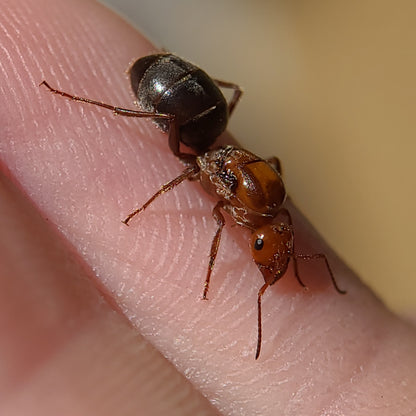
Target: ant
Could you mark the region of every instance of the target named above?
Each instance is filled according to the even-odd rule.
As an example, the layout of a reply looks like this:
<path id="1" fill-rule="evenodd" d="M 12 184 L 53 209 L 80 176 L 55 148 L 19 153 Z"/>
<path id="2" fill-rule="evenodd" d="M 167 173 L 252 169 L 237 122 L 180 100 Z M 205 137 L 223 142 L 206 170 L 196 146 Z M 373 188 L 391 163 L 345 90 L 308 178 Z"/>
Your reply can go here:
<path id="1" fill-rule="evenodd" d="M 257 303 L 258 334 L 255 358 L 260 358 L 262 336 L 261 301 L 265 290 L 284 276 L 292 258 L 296 278 L 301 286 L 306 288 L 299 275 L 297 260 L 323 259 L 335 290 L 341 294 L 346 294 L 338 286 L 325 254 L 321 253 L 307 255 L 295 253 L 293 224 L 289 211 L 282 206 L 286 198 L 286 190 L 282 179 L 280 163 L 277 158 L 265 160 L 246 150 L 232 146 L 224 146 L 211 150 L 207 150 L 225 129 L 227 121 L 242 93 L 241 89 L 235 84 L 211 79 L 203 70 L 172 54 L 158 54 L 144 57 L 136 61 L 130 69 L 130 79 L 133 90 L 145 111 L 131 110 L 72 95 L 53 88 L 45 81 L 41 83 L 52 92 L 73 100 L 100 106 L 111 110 L 116 114 L 127 116 L 152 118 L 169 136 L 170 150 L 187 166 L 181 174 L 162 186 L 145 204 L 128 215 L 122 222 L 127 225 L 133 217 L 141 213 L 157 198 L 186 180 L 199 181 L 203 189 L 218 200 L 212 212 L 217 227 L 211 246 L 207 273 L 202 297 L 206 301 L 212 272 L 217 254 L 225 221 L 223 212 L 229 214 L 235 223 L 251 231 L 250 246 L 253 259 L 265 281 L 258 292 Z M 232 88 L 235 92 L 228 105 L 218 86 Z M 195 154 L 180 151 L 180 142 L 194 150 Z M 285 217 L 286 221 L 278 221 L 279 217 Z"/>

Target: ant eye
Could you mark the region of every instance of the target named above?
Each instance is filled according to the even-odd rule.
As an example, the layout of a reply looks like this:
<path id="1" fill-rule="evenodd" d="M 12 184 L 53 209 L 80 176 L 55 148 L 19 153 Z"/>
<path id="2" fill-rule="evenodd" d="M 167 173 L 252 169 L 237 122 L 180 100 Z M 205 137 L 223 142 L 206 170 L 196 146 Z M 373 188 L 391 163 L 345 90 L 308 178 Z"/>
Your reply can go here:
<path id="1" fill-rule="evenodd" d="M 282 239 L 274 225 L 267 225 L 258 228 L 255 232 L 253 232 L 250 246 L 253 259 L 258 266 L 260 264 L 266 267 L 272 267 L 276 260 L 276 256 L 278 255 L 281 248 Z"/>
<path id="2" fill-rule="evenodd" d="M 264 245 L 264 243 L 263 239 L 259 238 L 257 239 L 256 240 L 254 244 L 254 249 L 257 250 L 262 250 Z"/>

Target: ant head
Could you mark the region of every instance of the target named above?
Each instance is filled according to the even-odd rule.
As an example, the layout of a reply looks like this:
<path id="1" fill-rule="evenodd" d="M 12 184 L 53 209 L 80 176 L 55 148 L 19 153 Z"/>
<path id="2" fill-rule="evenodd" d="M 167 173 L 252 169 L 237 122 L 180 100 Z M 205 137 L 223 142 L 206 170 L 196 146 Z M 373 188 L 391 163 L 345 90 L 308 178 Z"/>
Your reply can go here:
<path id="1" fill-rule="evenodd" d="M 253 231 L 250 244 L 252 256 L 260 271 L 262 272 L 265 282 L 271 285 L 284 275 L 288 265 L 290 258 L 293 254 L 293 231 L 291 226 L 283 223 L 277 224 L 270 224 L 262 226 Z"/>

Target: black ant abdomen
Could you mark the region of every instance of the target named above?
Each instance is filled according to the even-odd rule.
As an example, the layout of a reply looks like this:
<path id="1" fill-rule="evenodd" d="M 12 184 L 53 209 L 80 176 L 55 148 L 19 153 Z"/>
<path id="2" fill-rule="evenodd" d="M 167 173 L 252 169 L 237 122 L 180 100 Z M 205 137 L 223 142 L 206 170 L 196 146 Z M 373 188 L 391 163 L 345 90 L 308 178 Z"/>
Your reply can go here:
<path id="1" fill-rule="evenodd" d="M 229 116 L 237 103 L 242 93 L 241 89 L 235 84 L 212 79 L 208 74 L 198 67 L 173 54 L 155 54 L 138 59 L 130 69 L 130 79 L 133 92 L 137 98 L 139 105 L 145 112 L 167 114 L 174 116 L 174 120 L 158 119 L 153 120 L 165 131 L 169 131 L 171 150 L 180 157 L 179 150 L 179 142 L 183 143 L 192 149 L 198 154 L 204 153 L 216 140 L 226 128 Z M 228 104 L 219 87 L 231 88 L 235 93 Z"/>

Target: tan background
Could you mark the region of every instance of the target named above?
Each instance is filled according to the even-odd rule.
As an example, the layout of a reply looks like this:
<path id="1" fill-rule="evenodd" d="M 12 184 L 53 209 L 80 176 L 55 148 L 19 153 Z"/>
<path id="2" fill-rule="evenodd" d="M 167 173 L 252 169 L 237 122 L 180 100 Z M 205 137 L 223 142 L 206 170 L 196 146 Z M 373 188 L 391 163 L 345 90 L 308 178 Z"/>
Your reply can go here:
<path id="1" fill-rule="evenodd" d="M 238 83 L 244 87 L 245 94 L 230 124 L 231 131 L 244 146 L 263 156 L 276 155 L 282 160 L 287 188 L 294 201 L 335 249 L 386 302 L 400 313 L 414 314 L 416 310 L 416 263 L 415 259 L 416 167 L 415 87 L 416 67 L 416 2 L 373 0 L 351 2 L 331 0 L 299 1 L 204 1 L 106 0 L 117 10 L 148 35 L 155 43 L 197 63 L 213 76 Z"/>

